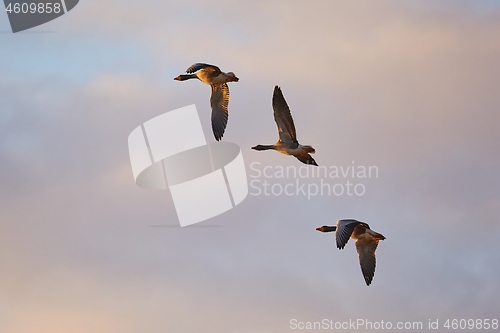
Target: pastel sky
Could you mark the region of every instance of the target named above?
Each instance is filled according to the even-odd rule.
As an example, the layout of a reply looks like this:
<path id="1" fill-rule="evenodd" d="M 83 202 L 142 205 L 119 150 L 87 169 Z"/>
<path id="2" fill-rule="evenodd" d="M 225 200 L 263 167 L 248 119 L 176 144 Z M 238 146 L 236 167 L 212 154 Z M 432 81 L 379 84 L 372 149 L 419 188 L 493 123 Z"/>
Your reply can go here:
<path id="1" fill-rule="evenodd" d="M 82 0 L 72 11 L 56 20 L 24 32 L 12 34 L 6 13 L 0 15 L 0 333 L 107 333 L 174 332 L 261 333 L 292 332 L 290 321 L 353 320 L 423 322 L 425 332 L 429 319 L 443 324 L 448 319 L 500 319 L 498 296 L 500 292 L 500 109 L 500 1 L 383 1 L 180 1 Z M 237 74 L 241 81 L 230 84 L 229 124 L 223 139 L 241 146 L 250 181 L 255 174 L 249 166 L 302 166 L 298 160 L 270 151 L 260 152 L 249 149 L 256 144 L 273 144 L 278 137 L 270 103 L 274 86 L 279 84 L 292 112 L 300 143 L 314 145 L 316 163 L 325 166 L 377 166 L 378 177 L 348 180 L 365 186 L 365 195 L 281 196 L 250 195 L 236 208 L 193 227 L 181 229 L 169 191 L 144 190 L 134 184 L 126 140 L 133 129 L 154 116 L 195 103 L 208 141 L 214 141 L 210 126 L 209 87 L 197 82 L 172 80 L 195 62 L 212 63 Z M 364 285 L 354 244 L 351 240 L 343 251 L 336 250 L 333 234 L 320 234 L 315 228 L 345 218 L 362 220 L 387 237 L 377 248 L 377 267 L 372 286 Z M 268 180 L 280 184 L 296 181 L 290 178 Z M 347 181 L 343 178 L 326 180 L 331 183 Z"/>

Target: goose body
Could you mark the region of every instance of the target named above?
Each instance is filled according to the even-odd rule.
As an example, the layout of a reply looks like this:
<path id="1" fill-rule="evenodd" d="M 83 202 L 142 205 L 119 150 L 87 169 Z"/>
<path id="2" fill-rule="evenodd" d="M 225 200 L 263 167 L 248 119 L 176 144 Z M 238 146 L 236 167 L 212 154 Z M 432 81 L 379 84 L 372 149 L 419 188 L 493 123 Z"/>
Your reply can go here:
<path id="1" fill-rule="evenodd" d="M 278 86 L 275 86 L 272 101 L 274 113 L 274 118 L 278 128 L 279 138 L 275 144 L 271 145 L 257 145 L 251 148 L 257 150 L 275 150 L 286 155 L 291 155 L 295 157 L 303 163 L 317 166 L 316 160 L 309 154 L 314 154 L 315 150 L 312 146 L 299 144 L 296 137 L 296 131 L 291 113 L 281 90 Z"/>
<path id="2" fill-rule="evenodd" d="M 322 232 L 336 232 L 336 243 L 338 249 L 343 249 L 350 238 L 357 240 L 355 244 L 357 251 L 362 272 L 367 286 L 371 284 L 375 272 L 376 260 L 375 251 L 378 245 L 379 240 L 383 240 L 386 238 L 383 235 L 372 230 L 367 223 L 358 221 L 353 219 L 346 219 L 342 220 L 338 220 L 335 226 L 323 226 L 315 229 Z"/>
<path id="3" fill-rule="evenodd" d="M 182 74 L 174 78 L 174 80 L 183 81 L 190 79 L 197 79 L 206 84 L 211 86 L 212 93 L 211 94 L 210 101 L 212 112 L 211 116 L 213 133 L 217 141 L 221 140 L 227 125 L 228 118 L 229 90 L 227 82 L 238 82 L 239 78 L 235 76 L 235 74 L 231 72 L 226 73 L 221 71 L 217 66 L 201 63 L 195 63 L 186 70 L 186 74 Z"/>

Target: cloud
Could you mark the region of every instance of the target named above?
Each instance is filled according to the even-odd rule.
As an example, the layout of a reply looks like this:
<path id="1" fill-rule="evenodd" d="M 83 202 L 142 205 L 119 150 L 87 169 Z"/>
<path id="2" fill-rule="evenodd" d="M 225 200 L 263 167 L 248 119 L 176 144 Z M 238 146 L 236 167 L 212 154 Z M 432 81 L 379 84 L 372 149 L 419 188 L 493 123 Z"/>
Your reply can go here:
<path id="1" fill-rule="evenodd" d="M 485 11 L 462 2 L 457 7 L 418 2 L 289 2 L 153 2 L 144 7 L 128 1 L 86 2 L 51 25 L 59 32 L 27 42 L 15 40 L 6 56 L 5 76 L 0 77 L 0 161 L 0 212 L 1 292 L 7 312 L 2 317 L 5 332 L 105 332 L 162 331 L 276 332 L 289 331 L 289 320 L 347 320 L 359 316 L 374 320 L 423 320 L 456 316 L 476 318 L 494 316 L 499 270 L 495 267 L 500 199 L 498 195 L 497 108 L 500 101 L 493 87 L 499 86 L 498 8 Z M 319 165 L 377 165 L 380 177 L 366 181 L 367 193 L 363 197 L 250 197 L 237 208 L 207 222 L 222 228 L 154 228 L 150 225 L 174 225 L 178 222 L 169 192 L 144 190 L 134 186 L 125 139 L 136 126 L 160 114 L 195 102 L 207 137 L 211 140 L 209 88 L 196 81 L 178 82 L 171 80 L 195 61 L 214 63 L 242 78 L 231 86 L 229 124 L 224 139 L 241 145 L 247 165 L 257 160 L 264 165 L 297 165 L 298 161 L 274 152 L 254 152 L 249 147 L 273 142 L 278 138 L 271 107 L 272 87 L 280 84 L 294 117 L 300 143 L 314 145 Z M 377 249 L 377 269 L 373 285 L 365 288 L 353 244 L 338 252 L 332 236 L 315 232 L 316 227 L 350 217 L 364 220 L 388 238 Z M 32 67 L 26 60 L 38 52 L 51 65 L 30 74 Z M 62 66 L 60 73 L 48 69 Z"/>

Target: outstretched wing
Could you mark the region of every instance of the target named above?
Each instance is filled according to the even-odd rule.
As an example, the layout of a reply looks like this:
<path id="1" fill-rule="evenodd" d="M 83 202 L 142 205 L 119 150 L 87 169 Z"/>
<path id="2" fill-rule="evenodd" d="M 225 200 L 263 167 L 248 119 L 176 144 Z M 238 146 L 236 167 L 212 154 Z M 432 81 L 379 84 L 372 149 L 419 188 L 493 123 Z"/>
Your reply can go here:
<path id="1" fill-rule="evenodd" d="M 356 220 L 339 220 L 337 223 L 336 238 L 337 248 L 339 249 L 343 249 L 347 243 L 355 227 L 362 223 Z"/>
<path id="2" fill-rule="evenodd" d="M 318 166 L 316 162 L 313 157 L 309 154 L 305 153 L 307 154 L 298 155 L 294 155 L 297 159 L 303 163 L 313 165 Z"/>
<path id="3" fill-rule="evenodd" d="M 212 111 L 211 119 L 212 121 L 212 127 L 214 135 L 218 142 L 222 137 L 226 128 L 228 119 L 228 107 L 229 99 L 230 95 L 228 85 L 225 83 L 217 85 L 211 85 L 212 92 L 210 100 Z"/>
<path id="4" fill-rule="evenodd" d="M 363 276 L 368 287 L 371 283 L 375 272 L 376 260 L 375 251 L 378 245 L 378 240 L 371 238 L 359 238 L 355 243 Z"/>
<path id="5" fill-rule="evenodd" d="M 291 115 L 290 110 L 285 100 L 281 90 L 278 86 L 275 86 L 272 103 L 274 112 L 274 118 L 278 128 L 279 134 L 279 141 L 286 143 L 293 143 L 298 144 L 296 137 L 296 132 L 292 116 Z"/>
<path id="6" fill-rule="evenodd" d="M 211 70 L 217 73 L 217 76 L 221 71 L 219 68 L 219 67 L 213 65 L 202 63 L 196 63 L 192 65 L 186 70 L 186 74 L 187 73 L 191 74 L 199 70 L 204 68 L 208 70 Z"/>

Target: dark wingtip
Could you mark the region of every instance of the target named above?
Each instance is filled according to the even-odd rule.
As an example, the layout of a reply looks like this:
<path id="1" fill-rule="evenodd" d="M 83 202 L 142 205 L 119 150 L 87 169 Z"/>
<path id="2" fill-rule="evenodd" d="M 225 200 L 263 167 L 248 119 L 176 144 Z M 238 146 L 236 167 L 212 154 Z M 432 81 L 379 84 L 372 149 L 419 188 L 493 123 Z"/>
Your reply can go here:
<path id="1" fill-rule="evenodd" d="M 318 166 L 318 165 L 314 159 L 310 156 L 308 157 L 312 158 L 304 164 L 311 165 Z"/>
<path id="2" fill-rule="evenodd" d="M 366 285 L 369 286 L 371 284 L 372 280 L 370 277 L 366 276 L 364 277 Z"/>
<path id="3" fill-rule="evenodd" d="M 216 141 L 220 141 L 222 138 L 224 134 L 224 130 L 214 130 L 213 133 L 216 140 Z"/>
<path id="4" fill-rule="evenodd" d="M 214 136 L 216 140 L 216 141 L 220 141 L 222 138 L 224 134 L 225 130 L 225 128 L 223 128 L 219 125 L 212 123 L 212 128 Z"/>
<path id="5" fill-rule="evenodd" d="M 220 141 L 222 139 L 223 135 L 223 132 L 222 134 L 214 132 L 214 136 L 216 140 L 216 141 Z"/>

